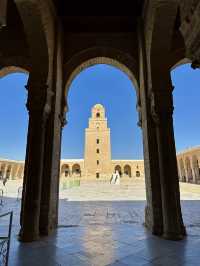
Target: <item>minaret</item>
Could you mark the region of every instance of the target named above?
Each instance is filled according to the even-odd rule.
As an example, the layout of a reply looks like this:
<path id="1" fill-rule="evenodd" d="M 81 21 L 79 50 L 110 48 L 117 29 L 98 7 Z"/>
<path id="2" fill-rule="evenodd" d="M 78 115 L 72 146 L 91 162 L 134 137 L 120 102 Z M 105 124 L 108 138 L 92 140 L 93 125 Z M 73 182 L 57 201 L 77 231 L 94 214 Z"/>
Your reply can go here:
<path id="1" fill-rule="evenodd" d="M 85 129 L 85 154 L 84 163 L 86 178 L 109 179 L 111 171 L 110 166 L 111 168 L 111 153 L 110 134 L 110 130 L 107 126 L 107 120 L 105 116 L 105 111 L 104 107 L 100 104 L 96 104 L 91 111 L 91 117 L 89 120 L 89 127 Z"/>

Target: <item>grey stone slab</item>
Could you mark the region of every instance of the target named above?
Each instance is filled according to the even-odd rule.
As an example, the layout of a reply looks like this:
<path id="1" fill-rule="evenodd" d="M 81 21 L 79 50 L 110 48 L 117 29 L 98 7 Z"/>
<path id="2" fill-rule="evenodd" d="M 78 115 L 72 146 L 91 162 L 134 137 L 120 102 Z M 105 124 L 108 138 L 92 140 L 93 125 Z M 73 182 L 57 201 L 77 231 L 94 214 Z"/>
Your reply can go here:
<path id="1" fill-rule="evenodd" d="M 138 257 L 135 255 L 130 255 L 126 257 L 122 259 L 121 258 L 121 262 L 128 265 L 137 266 L 145 266 L 149 264 L 149 261 L 146 260 L 140 257 Z"/>
<path id="2" fill-rule="evenodd" d="M 105 266 L 126 266 L 129 264 L 124 264 L 124 263 L 120 261 L 116 261 L 113 263 Z"/>

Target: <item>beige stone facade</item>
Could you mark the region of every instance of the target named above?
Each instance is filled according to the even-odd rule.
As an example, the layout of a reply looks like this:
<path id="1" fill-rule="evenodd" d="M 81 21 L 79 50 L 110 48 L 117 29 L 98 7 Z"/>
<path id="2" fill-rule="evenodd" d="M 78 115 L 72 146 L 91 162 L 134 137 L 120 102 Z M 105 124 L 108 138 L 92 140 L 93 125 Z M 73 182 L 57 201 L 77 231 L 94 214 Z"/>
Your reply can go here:
<path id="1" fill-rule="evenodd" d="M 144 165 L 143 160 L 111 160 L 111 153 L 110 129 L 107 124 L 107 119 L 105 113 L 105 108 L 100 104 L 96 104 L 91 111 L 91 118 L 89 118 L 89 126 L 85 130 L 85 146 L 84 159 L 78 160 L 61 160 L 61 177 L 82 177 L 82 180 L 89 181 L 95 180 L 106 181 L 110 181 L 112 174 L 118 171 L 121 177 L 121 180 L 128 180 L 133 181 L 131 178 L 136 177 L 140 178 L 144 177 Z"/>
<path id="2" fill-rule="evenodd" d="M 105 116 L 105 110 L 103 106 L 97 103 L 92 109 L 91 113 L 91 117 L 89 120 L 89 125 L 87 129 L 86 127 L 85 134 L 85 151 L 84 155 L 85 167 L 85 175 L 90 179 L 96 176 L 96 178 L 106 178 L 111 172 L 111 149 L 110 134 L 110 130 L 107 125 L 107 119 Z"/>
<path id="3" fill-rule="evenodd" d="M 96 104 L 91 111 L 91 116 L 89 119 L 89 123 L 88 128 L 85 129 L 85 146 L 84 159 L 62 159 L 60 165 L 60 178 L 78 178 L 82 181 L 110 181 L 112 174 L 118 171 L 121 177 L 121 181 L 128 181 L 133 182 L 135 178 L 144 178 L 144 160 L 112 160 L 111 155 L 110 127 L 108 129 L 107 119 L 105 113 L 105 108 L 100 104 Z M 180 181 L 184 182 L 200 184 L 200 145 L 183 151 L 177 154 L 177 159 L 179 179 Z M 15 179 L 19 179 L 23 178 L 24 170 L 24 161 L 11 160 L 7 159 L 0 159 L 0 175 L 2 178 Z"/>
<path id="4" fill-rule="evenodd" d="M 186 182 L 200 184 L 200 146 L 197 147 L 191 148 L 190 148 L 181 152 L 177 154 L 177 159 L 179 176 L 179 180 L 183 182 Z"/>
<path id="5" fill-rule="evenodd" d="M 14 160 L 4 159 L 0 158 L 0 178 L 3 179 L 7 178 L 8 179 L 19 179 L 23 178 L 24 172 L 24 161 L 20 161 Z"/>

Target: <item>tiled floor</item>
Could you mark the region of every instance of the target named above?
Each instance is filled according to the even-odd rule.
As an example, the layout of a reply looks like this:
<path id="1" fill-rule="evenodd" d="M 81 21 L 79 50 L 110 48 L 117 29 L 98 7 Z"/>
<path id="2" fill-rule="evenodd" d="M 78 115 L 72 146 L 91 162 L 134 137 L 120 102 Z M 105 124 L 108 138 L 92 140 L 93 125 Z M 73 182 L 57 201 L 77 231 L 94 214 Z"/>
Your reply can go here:
<path id="1" fill-rule="evenodd" d="M 199 192 L 200 186 L 194 187 L 190 185 L 183 188 L 182 195 L 186 195 L 184 199 L 188 198 L 197 199 L 192 201 L 186 200 L 182 201 L 182 206 L 184 221 L 187 227 L 188 236 L 185 240 L 179 241 L 169 241 L 161 239 L 151 235 L 143 226 L 143 214 L 145 205 L 143 184 L 139 182 L 134 186 L 111 187 L 108 185 L 97 186 L 93 185 L 86 185 L 66 191 L 61 190 L 60 203 L 59 222 L 60 226 L 53 236 L 35 242 L 26 244 L 18 242 L 17 239 L 20 204 L 12 194 L 6 193 L 11 196 L 7 198 L 1 212 L 11 209 L 13 209 L 15 214 L 11 245 L 9 265 L 14 266 L 46 266 L 59 265 L 66 266 L 93 265 L 102 266 L 106 265 L 119 266 L 134 265 L 132 266 L 154 265 L 173 266 L 200 265 L 200 209 Z M 4 228 L 5 220 L 0 224 L 1 232 Z M 117 196 L 120 200 L 116 201 Z M 90 201 L 92 196 L 93 201 Z"/>

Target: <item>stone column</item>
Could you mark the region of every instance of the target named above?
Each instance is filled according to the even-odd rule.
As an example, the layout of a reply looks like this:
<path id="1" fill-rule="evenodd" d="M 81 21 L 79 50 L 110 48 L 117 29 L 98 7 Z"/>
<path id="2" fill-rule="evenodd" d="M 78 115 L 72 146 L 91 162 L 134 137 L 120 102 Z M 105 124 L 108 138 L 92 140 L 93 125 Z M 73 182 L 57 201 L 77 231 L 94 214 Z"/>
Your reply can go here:
<path id="1" fill-rule="evenodd" d="M 4 173 L 3 174 L 3 178 L 7 178 L 6 177 L 8 166 L 9 165 L 5 164 Z"/>
<path id="2" fill-rule="evenodd" d="M 26 161 L 25 182 L 23 188 L 24 189 L 23 196 L 22 211 L 21 224 L 20 239 L 25 242 L 36 240 L 39 238 L 39 222 L 40 212 L 41 190 L 42 183 L 43 161 L 44 153 L 45 131 L 46 123 L 50 108 L 46 102 L 47 87 L 48 86 L 44 85 L 37 87 L 29 85 L 28 88 L 28 97 L 27 108 L 29 112 L 29 124 L 28 129 L 27 148 Z"/>
<path id="3" fill-rule="evenodd" d="M 179 185 L 177 165 L 175 144 L 173 126 L 173 120 L 172 116 L 173 112 L 173 106 L 172 91 L 171 80 L 171 82 L 164 83 L 165 87 L 155 89 L 152 93 L 151 98 L 151 106 L 152 116 L 156 125 L 156 132 L 158 148 L 159 160 L 159 165 L 161 185 L 162 206 L 163 214 L 163 237 L 167 239 L 177 240 L 182 239 L 185 234 L 185 229 L 183 224 L 181 211 Z"/>
<path id="4" fill-rule="evenodd" d="M 62 58 L 63 54 L 62 29 L 58 26 L 55 33 L 54 63 L 54 66 L 52 76 L 52 81 L 51 94 L 48 96 L 51 100 L 51 114 L 47 122 L 45 137 L 45 146 L 44 169 L 43 173 L 42 194 L 41 202 L 40 221 L 40 235 L 48 235 L 53 232 L 56 228 L 58 223 L 58 212 L 59 190 L 60 161 L 61 145 L 61 141 L 62 127 L 65 123 L 65 119 L 62 106 L 63 96 L 63 63 Z"/>
<path id="5" fill-rule="evenodd" d="M 19 164 L 15 167 L 17 167 L 16 172 L 16 178 L 18 179 L 19 172 L 20 168 L 20 164 Z"/>
<path id="6" fill-rule="evenodd" d="M 42 196 L 41 201 L 40 224 L 40 233 L 43 235 L 49 235 L 53 231 L 54 231 L 57 226 L 58 222 L 58 212 L 59 190 L 60 163 L 61 143 L 61 135 L 62 129 L 61 131 L 62 126 L 60 120 L 57 116 L 52 115 L 52 116 L 48 122 L 47 129 L 44 164 L 45 168 L 43 173 Z M 58 119 L 58 122 L 53 120 Z M 55 123 L 56 125 L 56 133 L 55 130 Z"/>
<path id="7" fill-rule="evenodd" d="M 10 175 L 10 179 L 14 180 L 13 179 L 14 171 L 15 164 L 11 164 Z"/>
<path id="8" fill-rule="evenodd" d="M 196 184 L 197 182 L 196 168 L 195 170 L 196 167 L 196 161 L 194 166 L 193 157 L 194 156 L 190 156 L 190 161 L 192 173 L 192 183 Z"/>
<path id="9" fill-rule="evenodd" d="M 139 25 L 138 33 L 139 43 L 139 64 L 140 86 L 139 90 L 140 94 L 140 98 L 138 101 L 137 107 L 139 114 L 139 124 L 142 128 L 143 138 L 144 162 L 145 173 L 146 195 L 146 202 L 147 200 L 145 211 L 145 224 L 148 229 L 152 231 L 153 234 L 157 235 L 161 235 L 163 231 L 162 207 L 161 196 L 159 165 L 158 151 L 157 147 L 156 130 L 154 122 L 151 115 L 151 108 L 149 96 L 148 76 L 147 67 L 147 59 L 145 47 L 145 43 L 142 24 L 140 20 Z"/>
<path id="10" fill-rule="evenodd" d="M 185 158 L 183 156 L 183 163 L 185 171 L 185 182 L 188 183 L 188 181 L 187 168 L 185 162 Z"/>
<path id="11" fill-rule="evenodd" d="M 24 175 L 24 166 L 22 164 L 22 169 L 20 179 L 23 179 Z"/>

